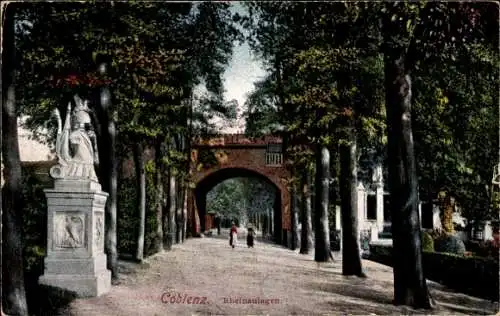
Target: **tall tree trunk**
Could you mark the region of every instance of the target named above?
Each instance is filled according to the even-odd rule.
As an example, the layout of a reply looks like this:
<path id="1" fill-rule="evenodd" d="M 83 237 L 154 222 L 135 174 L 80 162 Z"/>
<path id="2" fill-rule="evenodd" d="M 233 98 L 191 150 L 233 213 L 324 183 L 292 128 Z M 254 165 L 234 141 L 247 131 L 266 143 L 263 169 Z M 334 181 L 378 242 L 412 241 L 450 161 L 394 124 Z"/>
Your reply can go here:
<path id="1" fill-rule="evenodd" d="M 155 151 L 155 164 L 156 168 L 155 173 L 155 182 L 156 192 L 155 196 L 156 218 L 156 236 L 154 242 L 154 246 L 155 252 L 161 252 L 163 249 L 163 201 L 164 193 L 163 176 L 162 149 L 162 142 L 158 138 L 157 141 Z"/>
<path id="2" fill-rule="evenodd" d="M 163 225 L 164 232 L 168 232 L 163 236 L 165 236 L 164 243 L 165 250 L 171 250 L 175 239 L 175 231 L 176 225 L 175 221 L 176 211 L 176 177 L 172 167 L 170 167 L 168 178 L 168 199 L 166 216 L 164 218 L 164 227 Z"/>
<path id="3" fill-rule="evenodd" d="M 112 106 L 112 96 L 108 86 L 104 86 L 99 90 L 99 95 L 95 103 L 97 132 L 97 142 L 99 157 L 98 177 L 103 191 L 108 193 L 105 210 L 105 228 L 104 245 L 107 256 L 107 267 L 111 272 L 111 281 L 114 283 L 118 281 L 118 258 L 116 229 L 117 221 L 116 217 L 118 189 L 118 160 L 116 154 L 116 124 L 115 120 L 116 114 Z M 104 79 L 107 75 L 109 64 L 107 61 L 99 62 L 98 72 Z M 104 59 L 107 57 L 99 56 Z"/>
<path id="4" fill-rule="evenodd" d="M 189 102 L 187 102 L 187 113 L 185 122 L 187 127 L 186 136 L 184 140 L 184 151 L 186 158 L 184 167 L 185 173 L 188 179 L 190 179 L 192 167 L 192 160 L 191 156 L 193 133 L 193 107 L 194 93 L 191 89 L 190 94 Z M 188 236 L 192 236 L 194 228 L 189 228 L 190 232 L 188 234 L 188 227 L 192 226 L 195 219 L 195 214 L 190 214 L 192 218 L 188 224 L 188 210 L 188 204 L 192 204 L 187 200 L 190 199 L 190 192 L 189 185 L 186 185 L 185 188 L 184 198 L 185 204 L 183 212 L 184 221 L 183 226 L 184 239 L 188 239 Z"/>
<path id="5" fill-rule="evenodd" d="M 3 268 L 2 273 L 2 305 L 7 314 L 20 315 L 28 315 L 28 308 L 26 298 L 23 257 L 24 246 L 23 225 L 23 209 L 21 192 L 22 182 L 22 175 L 19 150 L 18 137 L 15 92 L 15 76 L 14 71 L 15 63 L 14 20 L 15 4 L 9 4 L 3 8 L 3 24 L 2 85 L 2 159 L 4 164 L 3 177 L 5 181 L 2 191 L 2 264 Z"/>
<path id="6" fill-rule="evenodd" d="M 117 261 L 118 257 L 117 248 L 117 170 L 116 143 L 116 125 L 114 121 L 114 115 L 112 107 L 112 96 L 108 86 L 101 87 L 99 102 L 96 103 L 96 109 L 98 121 L 98 129 L 99 135 L 98 139 L 99 159 L 100 163 L 99 168 L 99 179 L 103 190 L 109 194 L 107 200 L 105 210 L 105 249 L 107 256 L 107 268 L 111 271 L 113 283 L 118 280 L 118 268 Z M 106 61 L 99 65 L 99 71 L 102 76 L 106 76 L 109 65 Z"/>
<path id="7" fill-rule="evenodd" d="M 349 132 L 350 143 L 340 145 L 340 182 L 341 208 L 342 234 L 342 275 L 354 275 L 362 277 L 364 276 L 361 263 L 359 239 L 358 222 L 357 170 L 357 161 L 356 136 L 354 131 Z"/>
<path id="8" fill-rule="evenodd" d="M 418 308 L 431 308 L 430 300 L 422 265 L 422 254 L 418 205 L 418 187 L 411 122 L 411 82 L 405 54 L 405 48 L 386 47 L 384 58 L 384 69 L 385 79 L 388 143 L 389 186 L 390 190 L 393 244 L 394 301 L 395 305 L 409 305 Z M 384 34 L 387 38 L 392 35 L 394 25 L 387 16 L 384 20 Z"/>
<path id="9" fill-rule="evenodd" d="M 260 214 L 257 214 L 257 230 L 261 232 L 262 232 L 262 213 L 258 213 Z M 297 205 L 295 208 L 297 212 L 296 216 L 295 214 L 297 221 L 297 229 L 295 230 L 298 235 L 299 231 L 298 228 L 299 228 L 298 224 L 299 218 L 298 219 L 299 215 L 298 211 L 299 209 Z M 298 242 L 295 244 L 297 248 L 299 244 Z M 297 197 L 297 190 L 295 193 L 295 197 Z"/>
<path id="10" fill-rule="evenodd" d="M 311 207 L 311 191 L 310 193 L 311 181 L 309 171 L 306 170 L 302 176 L 301 181 L 302 195 L 301 202 L 301 216 L 302 220 L 301 237 L 301 241 L 300 254 L 309 254 L 313 244 L 312 235 L 312 230 Z"/>
<path id="11" fill-rule="evenodd" d="M 186 185 L 183 190 L 183 198 L 182 221 L 182 242 L 184 242 L 186 238 L 187 230 L 187 221 L 188 201 L 188 189 Z"/>
<path id="12" fill-rule="evenodd" d="M 294 250 L 301 246 L 299 244 L 300 240 L 300 237 L 298 229 L 299 223 L 300 206 L 298 205 L 297 188 L 296 184 L 292 184 L 291 196 L 292 198 L 291 205 L 292 227 L 292 240 L 291 249 Z M 259 229 L 260 221 L 260 214 L 257 214 L 257 229 Z"/>
<path id="13" fill-rule="evenodd" d="M 176 236 L 175 240 L 176 244 L 181 242 L 182 228 L 182 211 L 184 203 L 183 199 L 182 198 L 183 189 L 181 177 L 178 177 L 177 181 L 176 179 L 177 186 L 176 191 L 177 189 L 176 202 Z"/>
<path id="14" fill-rule="evenodd" d="M 145 232 L 146 210 L 146 182 L 145 167 L 143 147 L 141 143 L 138 141 L 135 143 L 133 148 L 135 164 L 137 187 L 138 196 L 137 200 L 138 206 L 137 206 L 139 222 L 137 241 L 137 245 L 136 260 L 142 261 L 144 257 L 144 244 Z"/>
<path id="15" fill-rule="evenodd" d="M 17 126 L 17 118 L 15 110 L 15 90 L 14 85 L 10 85 L 4 95 L 2 110 L 2 149 L 4 165 L 4 179 L 5 181 L 2 194 L 2 209 L 3 215 L 2 221 L 3 229 L 2 266 L 9 268 L 3 270 L 3 297 L 7 314 L 20 315 L 28 315 L 24 282 L 24 274 L 23 253 L 24 249 L 23 222 L 23 210 L 21 193 L 22 179 L 22 174 L 20 162 Z"/>
<path id="16" fill-rule="evenodd" d="M 330 161 L 330 178 L 334 180 L 329 186 L 329 202 L 330 200 L 329 208 L 330 210 L 329 217 L 331 221 L 330 223 L 330 228 L 334 231 L 336 237 L 337 235 L 337 228 L 341 227 L 341 223 L 336 220 L 341 218 L 337 214 L 338 210 L 337 207 L 340 194 L 338 185 L 339 173 L 340 168 L 339 165 L 339 160 L 338 145 L 335 147 L 331 146 L 329 149 L 331 154 Z M 341 239 L 341 235 L 335 238 Z"/>
<path id="17" fill-rule="evenodd" d="M 264 217 L 264 221 L 263 225 L 262 230 L 263 237 L 266 237 L 269 233 L 269 217 L 268 215 L 269 211 L 267 210 L 265 210 Z"/>
<path id="18" fill-rule="evenodd" d="M 329 204 L 329 178 L 330 156 L 329 150 L 324 146 L 322 146 L 317 149 L 316 156 L 316 174 L 315 181 L 316 183 L 315 188 L 316 192 L 315 197 L 316 202 L 315 204 L 316 208 L 315 215 L 315 261 L 320 262 L 328 262 L 332 256 L 330 250 L 329 222 L 328 218 Z"/>

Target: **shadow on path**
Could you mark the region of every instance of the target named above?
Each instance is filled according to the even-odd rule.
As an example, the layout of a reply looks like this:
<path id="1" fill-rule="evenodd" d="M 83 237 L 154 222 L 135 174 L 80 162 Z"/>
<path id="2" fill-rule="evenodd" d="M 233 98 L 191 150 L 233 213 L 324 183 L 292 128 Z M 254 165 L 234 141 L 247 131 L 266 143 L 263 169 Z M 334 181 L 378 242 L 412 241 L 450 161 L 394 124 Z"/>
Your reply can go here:
<path id="1" fill-rule="evenodd" d="M 113 287 L 110 293 L 97 298 L 77 300 L 71 304 L 73 315 L 125 316 L 146 315 L 258 315 L 365 315 L 369 314 L 386 315 L 400 315 L 417 314 L 422 315 L 495 314 L 495 306 L 489 302 L 459 293 L 454 293 L 437 284 L 430 282 L 429 287 L 439 306 L 431 311 L 413 309 L 392 304 L 393 294 L 392 269 L 374 262 L 362 261 L 369 278 L 363 279 L 341 275 L 341 258 L 337 257 L 335 262 L 316 264 L 311 254 L 302 255 L 270 243 L 256 244 L 255 248 L 247 249 L 245 245 L 231 249 L 225 234 L 206 238 L 188 239 L 185 243 L 174 245 L 171 252 L 163 252 L 146 259 L 147 265 L 120 261 L 120 277 L 123 283 Z M 211 304 L 203 305 L 162 303 L 160 296 L 165 290 L 183 294 L 208 297 Z M 223 298 L 244 298 L 279 299 L 279 305 L 225 303 Z"/>

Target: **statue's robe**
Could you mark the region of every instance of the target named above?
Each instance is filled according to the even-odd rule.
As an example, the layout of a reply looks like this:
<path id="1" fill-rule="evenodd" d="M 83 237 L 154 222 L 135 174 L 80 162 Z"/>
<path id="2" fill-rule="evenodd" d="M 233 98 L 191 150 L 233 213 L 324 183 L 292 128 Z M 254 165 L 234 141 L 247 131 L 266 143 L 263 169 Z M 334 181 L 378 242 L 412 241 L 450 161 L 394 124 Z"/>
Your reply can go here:
<path id="1" fill-rule="evenodd" d="M 86 178 L 90 179 L 97 180 L 97 178 L 94 167 L 94 157 L 93 146 L 90 137 L 84 129 L 79 129 L 71 132 L 69 139 L 69 143 L 74 153 L 72 158 L 69 162 L 67 171 L 67 175 L 71 178 Z"/>

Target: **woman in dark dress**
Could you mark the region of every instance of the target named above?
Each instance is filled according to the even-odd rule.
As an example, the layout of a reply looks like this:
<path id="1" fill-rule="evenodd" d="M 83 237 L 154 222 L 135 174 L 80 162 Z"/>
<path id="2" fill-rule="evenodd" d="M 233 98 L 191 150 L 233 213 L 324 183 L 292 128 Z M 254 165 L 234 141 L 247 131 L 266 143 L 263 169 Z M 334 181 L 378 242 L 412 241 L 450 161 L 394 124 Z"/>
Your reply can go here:
<path id="1" fill-rule="evenodd" d="M 248 228 L 247 237 L 247 246 L 253 248 L 254 244 L 254 235 L 255 233 L 252 227 L 250 227 Z"/>

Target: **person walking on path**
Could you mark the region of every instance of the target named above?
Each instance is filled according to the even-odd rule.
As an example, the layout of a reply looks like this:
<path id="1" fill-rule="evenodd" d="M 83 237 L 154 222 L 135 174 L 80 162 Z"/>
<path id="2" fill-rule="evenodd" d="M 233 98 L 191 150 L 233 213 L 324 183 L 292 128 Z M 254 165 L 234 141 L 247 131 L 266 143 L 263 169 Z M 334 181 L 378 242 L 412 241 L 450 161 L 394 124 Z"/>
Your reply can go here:
<path id="1" fill-rule="evenodd" d="M 249 248 L 253 248 L 254 244 L 254 239 L 255 231 L 253 229 L 252 225 L 249 225 L 247 229 L 247 245 Z"/>
<path id="2" fill-rule="evenodd" d="M 217 235 L 221 235 L 221 220 L 220 216 L 217 216 L 215 220 L 217 229 Z"/>
<path id="3" fill-rule="evenodd" d="M 235 247 L 237 240 L 237 229 L 235 224 L 233 221 L 232 226 L 230 232 L 230 245 L 233 247 L 231 248 L 235 248 Z"/>

